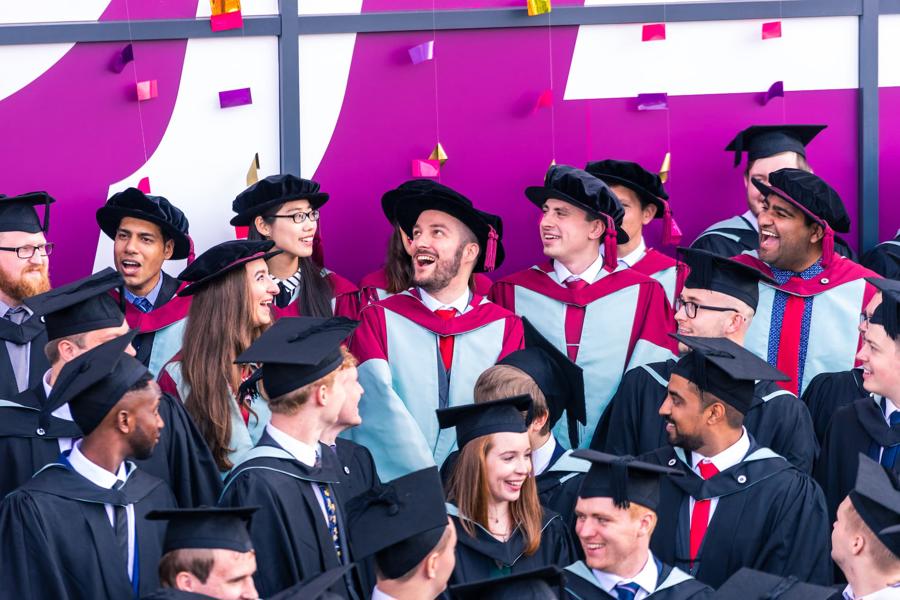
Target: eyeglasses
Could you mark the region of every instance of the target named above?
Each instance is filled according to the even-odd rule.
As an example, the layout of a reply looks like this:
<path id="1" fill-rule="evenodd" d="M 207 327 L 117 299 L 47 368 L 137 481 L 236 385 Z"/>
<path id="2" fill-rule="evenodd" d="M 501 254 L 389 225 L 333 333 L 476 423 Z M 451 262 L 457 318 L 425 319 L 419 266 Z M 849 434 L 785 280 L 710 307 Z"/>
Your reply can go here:
<path id="1" fill-rule="evenodd" d="M 272 218 L 284 218 L 291 219 L 294 223 L 299 224 L 303 223 L 308 219 L 312 222 L 316 222 L 319 220 L 320 214 L 318 210 L 314 210 L 307 212 L 299 212 L 289 215 L 268 215 Z"/>
<path id="2" fill-rule="evenodd" d="M 47 243 L 40 246 L 28 245 L 17 247 L 0 247 L 0 251 L 4 251 L 15 252 L 20 259 L 29 259 L 34 256 L 35 252 L 39 252 L 41 256 L 45 257 L 51 255 L 55 245 L 54 243 Z"/>
<path id="3" fill-rule="evenodd" d="M 674 308 L 676 313 L 683 308 L 688 318 L 692 319 L 696 317 L 698 309 L 702 309 L 720 312 L 726 312 L 730 311 L 734 312 L 738 312 L 737 309 L 704 305 L 698 304 L 694 302 L 686 301 L 680 297 L 675 299 Z"/>
<path id="4" fill-rule="evenodd" d="M 861 312 L 859 316 L 859 324 L 860 326 L 865 325 L 867 326 L 870 322 L 871 316 L 869 315 L 865 312 Z"/>

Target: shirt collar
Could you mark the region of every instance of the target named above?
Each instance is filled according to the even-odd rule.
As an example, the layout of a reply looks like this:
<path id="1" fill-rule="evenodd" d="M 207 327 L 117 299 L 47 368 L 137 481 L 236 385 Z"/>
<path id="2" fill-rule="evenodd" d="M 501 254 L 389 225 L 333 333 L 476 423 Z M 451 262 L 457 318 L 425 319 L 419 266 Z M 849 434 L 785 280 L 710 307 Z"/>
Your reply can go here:
<path id="1" fill-rule="evenodd" d="M 896 412 L 900 409 L 897 408 L 892 400 L 882 396 L 876 396 L 877 401 L 878 400 L 880 408 L 881 408 L 885 418 L 888 422 L 892 413 Z"/>
<path id="2" fill-rule="evenodd" d="M 317 448 L 306 444 L 296 439 L 284 432 L 278 429 L 270 423 L 265 427 L 267 432 L 281 447 L 292 455 L 297 460 L 307 466 L 311 467 L 315 465 L 318 457 Z"/>
<path id="3" fill-rule="evenodd" d="M 371 600 L 395 600 L 393 597 L 380 590 L 376 585 L 371 596 Z"/>
<path id="4" fill-rule="evenodd" d="M 594 262 L 589 265 L 581 274 L 575 274 L 570 271 L 558 260 L 553 261 L 554 270 L 560 283 L 563 284 L 570 278 L 574 278 L 583 280 L 590 284 L 595 282 L 603 268 L 604 256 L 602 248 Z"/>
<path id="5" fill-rule="evenodd" d="M 649 594 L 653 594 L 656 590 L 656 585 L 658 578 L 658 570 L 652 552 L 648 551 L 647 560 L 644 566 L 638 574 L 632 578 L 623 578 L 619 576 L 598 570 L 592 569 L 593 574 L 600 585 L 611 596 L 616 597 L 615 586 L 621 583 L 628 583 L 632 582 L 636 583 L 645 591 Z"/>
<path id="6" fill-rule="evenodd" d="M 641 237 L 639 245 L 632 252 L 625 256 L 620 256 L 618 260 L 620 264 L 624 263 L 626 267 L 632 268 L 636 263 L 640 261 L 643 257 L 647 250 L 646 244 L 642 237 Z"/>
<path id="7" fill-rule="evenodd" d="M 21 303 L 18 307 L 13 307 L 0 300 L 0 318 L 3 318 L 10 309 L 19 308 L 23 309 L 28 316 L 32 316 L 33 312 L 27 305 Z"/>
<path id="8" fill-rule="evenodd" d="M 900 584 L 895 584 L 865 595 L 858 600 L 891 600 L 897 598 L 897 591 Z M 844 589 L 842 593 L 844 598 L 847 600 L 857 600 L 850 584 L 848 584 Z"/>
<path id="9" fill-rule="evenodd" d="M 157 283 L 151 291 L 145 296 L 137 296 L 126 288 L 125 289 L 125 298 L 130 303 L 134 303 L 137 298 L 144 298 L 149 301 L 151 305 L 155 305 L 161 289 L 164 277 L 162 271 L 160 271 Z"/>
<path id="10" fill-rule="evenodd" d="M 720 473 L 740 463 L 749 451 L 750 447 L 750 441 L 746 429 L 742 427 L 742 434 L 739 440 L 731 446 L 713 457 L 705 457 L 696 452 L 692 452 L 693 468 L 699 474 L 699 465 L 702 460 L 709 459 Z"/>
<path id="11" fill-rule="evenodd" d="M 549 439 L 540 447 L 532 451 L 532 457 L 533 469 L 535 476 L 542 474 L 550 465 L 551 460 L 556 448 L 556 442 L 554 436 L 550 435 Z"/>
<path id="12" fill-rule="evenodd" d="M 756 231 L 759 232 L 759 226 L 757 218 L 749 209 L 741 215 L 745 220 L 749 222 Z"/>
<path id="13" fill-rule="evenodd" d="M 448 304 L 443 303 L 429 294 L 423 288 L 418 288 L 422 301 L 428 309 L 433 312 L 440 309 L 447 309 L 451 308 L 456 310 L 460 314 L 465 313 L 471 300 L 471 293 L 468 289 L 459 297 L 452 302 Z"/>
<path id="14" fill-rule="evenodd" d="M 124 462 L 120 465 L 116 475 L 97 465 L 85 457 L 80 451 L 81 439 L 73 445 L 73 446 L 68 458 L 69 463 L 75 471 L 99 487 L 107 489 L 112 489 L 118 481 L 127 481 L 127 470 Z"/>
<path id="15" fill-rule="evenodd" d="M 816 262 L 802 272 L 795 272 L 788 270 L 782 270 L 772 265 L 768 265 L 773 273 L 773 277 L 779 285 L 784 285 L 790 279 L 795 276 L 799 277 L 804 280 L 808 280 L 822 273 L 824 270 L 821 263 L 821 256 Z"/>

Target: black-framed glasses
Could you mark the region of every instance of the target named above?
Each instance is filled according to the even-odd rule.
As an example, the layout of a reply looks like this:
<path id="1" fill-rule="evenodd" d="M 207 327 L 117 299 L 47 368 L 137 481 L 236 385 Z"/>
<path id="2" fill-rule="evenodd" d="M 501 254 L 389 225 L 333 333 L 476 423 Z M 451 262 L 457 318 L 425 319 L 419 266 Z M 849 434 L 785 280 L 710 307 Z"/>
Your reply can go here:
<path id="1" fill-rule="evenodd" d="M 268 215 L 272 218 L 284 218 L 291 219 L 294 223 L 299 224 L 304 223 L 307 219 L 312 222 L 316 222 L 319 220 L 320 214 L 318 210 L 312 210 L 308 212 L 299 212 L 288 215 Z"/>
<path id="2" fill-rule="evenodd" d="M 859 318 L 859 326 L 864 326 L 862 325 L 868 326 L 869 322 L 870 322 L 871 316 L 864 311 L 860 313 Z"/>
<path id="3" fill-rule="evenodd" d="M 709 310 L 719 312 L 726 312 L 730 311 L 734 312 L 738 312 L 737 309 L 722 307 L 703 305 L 693 302 L 684 300 L 684 299 L 680 297 L 675 299 L 674 308 L 676 313 L 683 308 L 688 318 L 692 319 L 696 317 L 698 309 Z"/>
<path id="4" fill-rule="evenodd" d="M 34 245 L 26 245 L 18 247 L 0 247 L 0 251 L 4 251 L 15 252 L 20 259 L 29 259 L 34 256 L 35 252 L 39 252 L 41 256 L 45 257 L 51 255 L 55 245 L 54 243 L 47 243 L 45 244 L 36 246 Z"/>

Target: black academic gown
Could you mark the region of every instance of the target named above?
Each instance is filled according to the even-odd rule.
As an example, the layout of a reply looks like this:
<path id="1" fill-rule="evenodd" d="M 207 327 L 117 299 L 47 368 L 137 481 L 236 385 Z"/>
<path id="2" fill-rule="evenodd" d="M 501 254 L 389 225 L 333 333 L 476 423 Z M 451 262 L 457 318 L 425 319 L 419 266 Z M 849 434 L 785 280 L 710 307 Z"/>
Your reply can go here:
<path id="1" fill-rule="evenodd" d="M 783 576 L 794 576 L 809 583 L 828 584 L 831 580 L 830 549 L 830 524 L 822 491 L 812 478 L 766 448 L 760 447 L 751 437 L 750 450 L 742 462 L 705 481 L 688 465 L 690 455 L 679 448 L 665 447 L 643 456 L 643 460 L 679 469 L 685 476 L 666 477 L 661 481 L 660 502 L 657 510 L 658 522 L 651 541 L 651 549 L 662 561 L 686 571 L 707 585 L 718 587 L 743 566 Z M 718 497 L 718 503 L 692 569 L 689 559 L 690 497 L 701 500 Z"/>
<path id="2" fill-rule="evenodd" d="M 480 525 L 472 522 L 476 536 L 470 536 L 465 530 L 462 523 L 465 519 L 454 505 L 448 503 L 447 508 L 456 529 L 457 536 L 456 557 L 456 565 L 450 580 L 450 585 L 457 585 L 524 572 L 552 565 L 563 568 L 576 560 L 575 549 L 565 524 L 558 514 L 544 509 L 540 546 L 532 556 L 524 556 L 525 540 L 521 529 L 517 528 L 509 540 L 505 542 L 498 541 Z"/>
<path id="3" fill-rule="evenodd" d="M 44 324 L 39 317 L 31 316 L 19 325 L 0 317 L 0 398 L 8 400 L 19 393 L 15 376 L 5 342 L 10 341 L 20 344 L 30 343 L 29 356 L 30 354 L 28 387 L 39 384 L 43 375 L 50 366 L 44 352 L 44 348 L 48 341 Z"/>
<path id="4" fill-rule="evenodd" d="M 900 279 L 900 233 L 892 240 L 879 244 L 864 254 L 860 263 L 864 266 L 888 279 Z"/>
<path id="5" fill-rule="evenodd" d="M 0 507 L 0 589 L 5 598 L 68 600 L 85 599 L 126 599 L 136 597 L 128 577 L 126 558 L 118 553 L 114 531 L 103 504 L 134 505 L 138 595 L 150 593 L 159 587 L 158 565 L 162 552 L 166 522 L 146 520 L 145 515 L 153 510 L 173 508 L 175 504 L 171 491 L 164 482 L 135 468 L 130 473 L 126 483 L 119 491 L 98 487 L 63 463 L 54 463 L 4 499 Z"/>
<path id="6" fill-rule="evenodd" d="M 136 358 L 146 366 L 149 366 L 156 332 L 140 333 L 135 338 L 132 343 L 136 350 Z M 175 295 L 181 284 L 179 280 L 161 271 L 162 280 L 163 280 L 159 293 L 153 307 L 154 310 L 160 308 L 171 300 Z"/>
<path id="7" fill-rule="evenodd" d="M 656 561 L 658 572 L 656 590 L 646 598 L 654 600 L 707 600 L 713 597 L 714 593 L 712 589 L 681 570 L 661 562 L 658 558 L 654 557 Z M 589 567 L 580 561 L 566 568 L 565 600 L 617 600 L 617 596 L 611 595 L 601 588 Z"/>
<path id="8" fill-rule="evenodd" d="M 664 420 L 658 412 L 666 397 L 666 385 L 676 365 L 675 360 L 650 364 L 632 369 L 626 373 L 617 391 L 601 419 L 590 447 L 616 455 L 640 455 L 669 445 Z M 744 418 L 744 426 L 760 445 L 769 448 L 806 473 L 811 473 L 819 448 L 807 406 L 789 392 L 781 389 L 774 382 L 762 381 L 756 384 L 752 405 Z"/>
<path id="9" fill-rule="evenodd" d="M 856 368 L 849 371 L 845 371 L 829 373 L 821 373 L 815 376 L 804 390 L 801 398 L 807 406 L 813 421 L 816 436 L 821 446 L 824 442 L 825 436 L 834 414 L 839 408 L 851 404 L 857 399 L 869 396 L 869 392 L 863 388 L 862 368 Z"/>
<path id="10" fill-rule="evenodd" d="M 232 507 L 259 506 L 251 521 L 250 532 L 257 558 L 258 569 L 254 578 L 260 597 L 266 597 L 340 565 L 331 536 L 312 486 L 317 483 L 326 483 L 334 489 L 338 505 L 337 516 L 344 562 L 352 561 L 340 504 L 341 494 L 335 490 L 340 484 L 343 469 L 334 453 L 324 445 L 320 446 L 321 466 L 309 467 L 291 457 L 266 431 L 244 461 L 236 465 L 225 481 L 225 487 L 219 505 Z M 360 583 L 352 572 L 330 589 L 343 598 L 364 598 Z"/>

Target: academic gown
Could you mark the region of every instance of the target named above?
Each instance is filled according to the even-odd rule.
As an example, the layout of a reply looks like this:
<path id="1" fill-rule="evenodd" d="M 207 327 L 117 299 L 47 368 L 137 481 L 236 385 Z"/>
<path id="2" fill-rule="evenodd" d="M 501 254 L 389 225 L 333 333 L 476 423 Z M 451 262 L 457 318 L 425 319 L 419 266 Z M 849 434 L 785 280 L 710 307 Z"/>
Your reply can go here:
<path id="1" fill-rule="evenodd" d="M 681 570 L 666 564 L 654 557 L 656 561 L 658 572 L 656 590 L 645 598 L 656 600 L 704 600 L 711 599 L 714 594 L 713 590 Z M 617 600 L 616 596 L 611 595 L 601 588 L 591 569 L 582 560 L 566 567 L 565 600 Z"/>
<path id="2" fill-rule="evenodd" d="M 666 297 L 670 305 L 674 305 L 677 283 L 677 263 L 675 259 L 653 248 L 647 248 L 647 250 L 638 262 L 631 266 L 633 270 L 652 278 L 660 283 L 664 288 Z"/>
<path id="3" fill-rule="evenodd" d="M 782 286 L 771 286 L 763 282 L 759 283 L 759 300 L 757 310 L 748 330 L 744 346 L 758 356 L 768 359 L 769 336 L 773 318 L 773 311 L 776 289 L 798 297 L 813 297 L 805 359 L 798 388 L 800 395 L 818 373 L 849 370 L 856 366 L 855 357 L 861 342 L 858 326 L 860 314 L 878 290 L 864 279 L 878 275 L 851 260 L 835 255 L 831 263 L 819 275 L 807 280 L 794 277 Z M 753 267 L 770 276 L 772 272 L 769 266 L 754 255 L 744 254 L 733 259 Z M 801 328 L 800 318 L 791 324 L 784 318 L 780 329 Z M 775 367 L 778 361 L 770 361 Z M 787 376 L 797 376 L 788 372 Z"/>
<path id="4" fill-rule="evenodd" d="M 576 362 L 584 371 L 587 426 L 579 426 L 581 446 L 587 447 L 600 418 L 625 372 L 635 366 L 676 357 L 677 345 L 667 334 L 675 330 L 672 310 L 665 296 L 665 290 L 658 282 L 632 269 L 625 268 L 609 273 L 580 290 L 571 289 L 558 280 L 551 261 L 505 277 L 492 287 L 491 298 L 500 305 L 526 318 L 557 348 L 566 354 L 566 313 L 569 306 L 584 307 L 584 318 Z M 569 441 L 567 419 L 561 418 L 553 431 L 567 448 Z M 577 336 L 577 332 L 570 332 L 570 339 Z"/>
<path id="5" fill-rule="evenodd" d="M 882 448 L 900 444 L 900 428 L 891 429 L 885 419 L 878 400 L 870 396 L 857 399 L 850 404 L 839 408 L 835 413 L 825 437 L 822 453 L 816 466 L 815 476 L 825 493 L 830 522 L 834 522 L 838 506 L 855 486 L 858 464 L 858 457 L 860 453 L 867 455 L 875 460 L 881 460 L 878 451 Z M 900 474 L 900 459 L 893 464 L 893 472 Z"/>
<path id="6" fill-rule="evenodd" d="M 900 279 L 900 257 L 900 238 L 900 230 L 894 239 L 883 242 L 877 245 L 862 256 L 861 263 L 862 265 L 886 278 L 896 280 Z M 894 255 L 895 259 L 887 255 Z"/>
<path id="7" fill-rule="evenodd" d="M 641 366 L 626 373 L 591 443 L 591 448 L 617 455 L 627 454 L 635 456 L 669 445 L 665 427 L 665 421 L 658 413 L 666 397 L 668 381 L 677 364 L 675 360 Z M 790 392 L 782 389 L 771 381 L 761 381 L 756 384 L 751 408 L 744 417 L 744 426 L 760 445 L 771 449 L 805 473 L 811 473 L 819 448 L 812 421 L 805 404 Z"/>
<path id="8" fill-rule="evenodd" d="M 334 316 L 342 316 L 354 319 L 358 318 L 360 306 L 359 289 L 352 282 L 329 270 L 323 268 L 319 275 L 329 283 L 333 295 L 330 302 Z M 290 301 L 285 307 L 276 306 L 273 302 L 272 308 L 276 318 L 304 316 L 303 310 L 300 304 L 300 294 L 301 286 L 296 287 Z"/>
<path id="9" fill-rule="evenodd" d="M 327 484 L 336 492 L 337 518 L 344 563 L 352 561 L 341 504 L 340 486 L 342 468 L 335 454 L 327 446 L 320 445 L 321 466 L 307 467 L 278 445 L 268 433 L 264 433 L 256 447 L 245 455 L 227 477 L 219 505 L 228 507 L 259 506 L 250 524 L 250 534 L 257 557 L 258 570 L 254 578 L 260 597 L 267 597 L 329 569 L 340 566 L 330 531 L 311 485 L 319 483 Z M 360 583 L 351 572 L 330 589 L 343 598 L 355 599 L 364 597 Z"/>
<path id="10" fill-rule="evenodd" d="M 855 368 L 851 370 L 831 373 L 821 373 L 814 378 L 803 392 L 802 399 L 807 406 L 813 421 L 816 436 L 821 446 L 824 442 L 825 435 L 835 412 L 840 408 L 851 403 L 859 398 L 869 396 L 869 392 L 863 387 L 862 368 Z"/>
<path id="11" fill-rule="evenodd" d="M 359 287 L 359 291 L 361 308 L 394 295 L 387 291 L 388 281 L 383 267 L 366 275 L 360 280 Z M 483 296 L 487 296 L 493 283 L 491 279 L 486 275 L 482 273 L 474 273 L 473 277 L 475 288 L 474 292 L 479 295 Z"/>
<path id="12" fill-rule="evenodd" d="M 180 349 L 187 316 L 191 303 L 192 297 L 179 297 L 175 294 L 186 285 L 162 271 L 163 282 L 152 310 L 148 313 L 142 312 L 129 302 L 125 301 L 125 316 L 129 327 L 140 331 L 132 343 L 137 353 L 136 358 L 146 366 L 155 378 L 163 367 Z M 114 291 L 110 294 L 118 300 L 118 293 Z"/>
<path id="13" fill-rule="evenodd" d="M 559 515 L 549 510 L 543 510 L 542 525 L 540 546 L 532 556 L 524 556 L 525 537 L 518 526 L 508 541 L 502 542 L 496 539 L 480 524 L 473 522 L 475 537 L 470 536 L 463 527 L 462 521 L 467 520 L 454 504 L 447 503 L 447 510 L 456 528 L 457 535 L 456 558 L 456 565 L 450 580 L 450 585 L 457 585 L 524 572 L 552 565 L 562 568 L 576 560 L 575 549 L 565 525 Z"/>
<path id="14" fill-rule="evenodd" d="M 149 593 L 159 588 L 158 563 L 162 553 L 166 522 L 146 520 L 145 516 L 153 510 L 174 508 L 176 500 L 164 482 L 132 466 L 125 484 L 120 490 L 102 489 L 76 472 L 65 462 L 50 464 L 20 488 L 5 498 L 0 506 L 0 587 L 7 598 L 86 599 L 126 599 Z M 119 554 L 114 530 L 104 507 L 106 503 L 121 506 L 134 504 L 136 594 L 129 577 L 125 557 Z"/>
<path id="15" fill-rule="evenodd" d="M 19 393 L 14 371 L 9 357 L 6 342 L 10 341 L 20 345 L 29 344 L 29 370 L 28 387 L 38 384 L 49 366 L 44 350 L 48 340 L 46 330 L 41 318 L 32 315 L 20 324 L 16 324 L 0 316 L 0 398 L 6 399 L 11 398 Z"/>
<path id="16" fill-rule="evenodd" d="M 717 588 L 743 566 L 812 583 L 829 584 L 831 579 L 830 550 L 830 524 L 822 491 L 813 479 L 767 448 L 760 447 L 751 436 L 750 450 L 742 462 L 704 481 L 689 465 L 690 455 L 680 448 L 666 447 L 642 456 L 642 460 L 679 469 L 685 476 L 662 478 L 657 526 L 651 540 L 651 551 L 664 562 L 679 567 L 707 585 Z M 701 500 L 719 497 L 693 569 L 689 559 L 690 497 Z"/>
<path id="17" fill-rule="evenodd" d="M 472 391 L 479 375 L 506 355 L 523 347 L 524 335 L 521 320 L 510 312 L 479 295 L 473 294 L 468 312 L 445 321 L 427 308 L 419 298 L 417 290 L 412 289 L 365 307 L 360 314 L 361 323 L 352 336 L 350 349 L 360 362 L 358 369 L 360 383 L 364 390 L 359 407 L 363 423 L 350 431 L 350 438 L 370 450 L 383 480 L 390 480 L 413 471 L 440 464 L 456 446 L 455 428 L 439 430 L 435 409 L 473 403 Z M 454 341 L 451 369 L 447 374 L 440 356 L 439 337 L 452 334 Z"/>
<path id="18" fill-rule="evenodd" d="M 141 600 L 217 600 L 215 598 L 202 594 L 179 590 L 171 588 L 162 588 L 148 595 L 142 596 Z"/>

